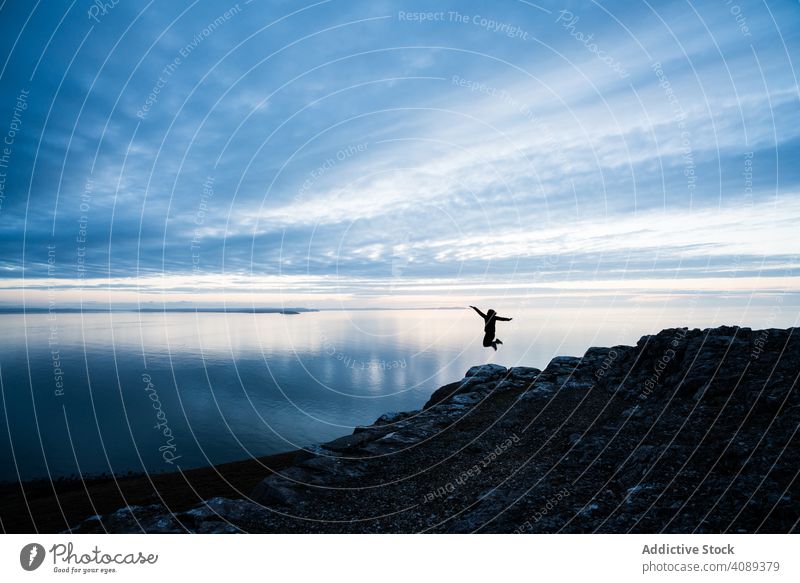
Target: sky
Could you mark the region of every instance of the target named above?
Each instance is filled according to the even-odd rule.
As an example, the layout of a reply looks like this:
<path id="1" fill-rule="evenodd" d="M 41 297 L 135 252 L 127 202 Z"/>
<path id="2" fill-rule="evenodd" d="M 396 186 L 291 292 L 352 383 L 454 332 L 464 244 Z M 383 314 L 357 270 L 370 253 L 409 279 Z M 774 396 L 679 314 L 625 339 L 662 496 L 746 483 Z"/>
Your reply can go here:
<path id="1" fill-rule="evenodd" d="M 515 306 L 578 302 L 671 302 L 700 297 L 706 303 L 798 301 L 800 205 L 800 94 L 797 81 L 800 50 L 800 5 L 796 2 L 532 2 L 512 0 L 478 2 L 364 1 L 116 2 L 4 0 L 0 10 L 0 306 L 174 306 L 435 307 L 485 303 Z"/>

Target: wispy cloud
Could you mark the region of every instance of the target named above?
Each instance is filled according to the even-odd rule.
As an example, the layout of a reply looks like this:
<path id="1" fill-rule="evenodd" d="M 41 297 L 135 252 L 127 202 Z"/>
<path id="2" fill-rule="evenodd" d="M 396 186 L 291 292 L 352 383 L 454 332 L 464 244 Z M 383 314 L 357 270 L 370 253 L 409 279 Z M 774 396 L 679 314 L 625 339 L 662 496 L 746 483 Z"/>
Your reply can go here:
<path id="1" fill-rule="evenodd" d="M 363 6 L 326 3 L 306 8 L 258 2 L 243 5 L 184 56 L 180 50 L 231 6 L 164 7 L 146 12 L 121 4 L 96 24 L 73 10 L 54 34 L 48 13 L 36 9 L 3 73 L 3 102 L 9 112 L 21 87 L 32 95 L 12 147 L 0 213 L 0 302 L 46 302 L 48 292 L 73 301 L 265 302 L 323 304 L 351 303 L 438 304 L 468 290 L 486 294 L 610 294 L 615 289 L 653 294 L 674 293 L 677 286 L 720 293 L 793 288 L 798 259 L 793 226 L 800 222 L 800 172 L 792 162 L 800 152 L 800 100 L 792 57 L 798 49 L 798 5 L 746 6 L 747 31 L 724 4 L 692 7 L 682 3 L 567 7 L 573 18 L 562 18 L 563 5 L 443 3 L 444 19 L 423 24 L 398 18 L 406 3 L 387 1 Z M 1 19 L 5 55 L 29 14 L 4 6 Z M 525 38 L 499 34 L 476 16 L 519 27 Z M 146 116 L 137 115 L 150 98 Z"/>

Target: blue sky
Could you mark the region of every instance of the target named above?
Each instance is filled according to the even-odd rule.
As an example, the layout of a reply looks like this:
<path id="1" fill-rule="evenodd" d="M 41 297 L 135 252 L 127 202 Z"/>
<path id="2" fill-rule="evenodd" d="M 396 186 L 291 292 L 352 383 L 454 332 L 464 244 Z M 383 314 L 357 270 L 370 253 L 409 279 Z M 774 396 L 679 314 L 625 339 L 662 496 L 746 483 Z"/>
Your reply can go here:
<path id="1" fill-rule="evenodd" d="M 4 305 L 175 303 L 334 306 L 459 306 L 472 299 L 515 305 L 560 298 L 621 298 L 666 301 L 693 293 L 712 298 L 766 298 L 798 292 L 800 105 L 797 80 L 800 8 L 796 2 L 559 2 L 278 2 L 107 2 L 5 2 L 0 7 L 2 78 L 0 125 L 6 146 L 0 194 L 0 303 Z"/>

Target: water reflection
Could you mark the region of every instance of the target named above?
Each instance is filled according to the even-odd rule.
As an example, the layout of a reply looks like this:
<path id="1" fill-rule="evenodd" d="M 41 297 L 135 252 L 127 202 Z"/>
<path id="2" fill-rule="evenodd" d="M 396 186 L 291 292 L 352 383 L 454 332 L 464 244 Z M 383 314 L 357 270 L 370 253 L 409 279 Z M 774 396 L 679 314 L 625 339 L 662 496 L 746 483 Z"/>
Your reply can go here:
<path id="1" fill-rule="evenodd" d="M 0 441 L 0 480 L 85 473 L 171 470 L 241 459 L 301 447 L 349 433 L 354 425 L 368 423 L 385 412 L 420 408 L 434 389 L 461 377 L 468 367 L 484 362 L 543 367 L 555 354 L 582 354 L 589 346 L 634 343 L 640 335 L 681 323 L 682 314 L 655 311 L 632 318 L 629 314 L 517 311 L 503 329 L 504 344 L 497 353 L 481 346 L 481 324 L 467 308 L 459 311 L 443 310 L 323 312 L 297 315 L 189 313 L 112 313 L 70 314 L 0 315 L 3 333 L 0 339 L 0 379 L 2 383 L 2 427 Z M 174 446 L 172 463 L 164 455 L 166 425 Z M 694 322 L 698 326 L 737 322 L 728 315 L 716 313 L 718 321 Z"/>

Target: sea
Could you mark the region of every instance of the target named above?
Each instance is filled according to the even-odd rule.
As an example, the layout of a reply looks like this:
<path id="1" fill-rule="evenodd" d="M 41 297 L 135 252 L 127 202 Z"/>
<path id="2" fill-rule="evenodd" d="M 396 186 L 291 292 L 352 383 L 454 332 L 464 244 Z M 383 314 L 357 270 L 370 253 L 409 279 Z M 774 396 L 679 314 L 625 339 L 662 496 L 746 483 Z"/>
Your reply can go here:
<path id="1" fill-rule="evenodd" d="M 483 322 L 471 309 L 313 311 L 300 313 L 148 312 L 2 313 L 0 321 L 0 481 L 171 471 L 234 461 L 303 448 L 353 432 L 355 426 L 373 423 L 383 413 L 420 409 L 439 386 L 461 379 L 470 367 L 485 363 L 543 368 L 555 355 L 582 355 L 589 347 L 636 343 L 641 336 L 675 326 L 705 327 L 731 323 L 759 327 L 794 326 L 796 311 L 760 312 L 743 317 L 740 309 L 672 309 L 662 306 L 638 306 L 596 311 L 577 307 L 542 310 L 523 308 L 497 311 L 514 320 L 497 324 L 497 336 L 504 342 L 497 351 L 482 346 Z"/>

